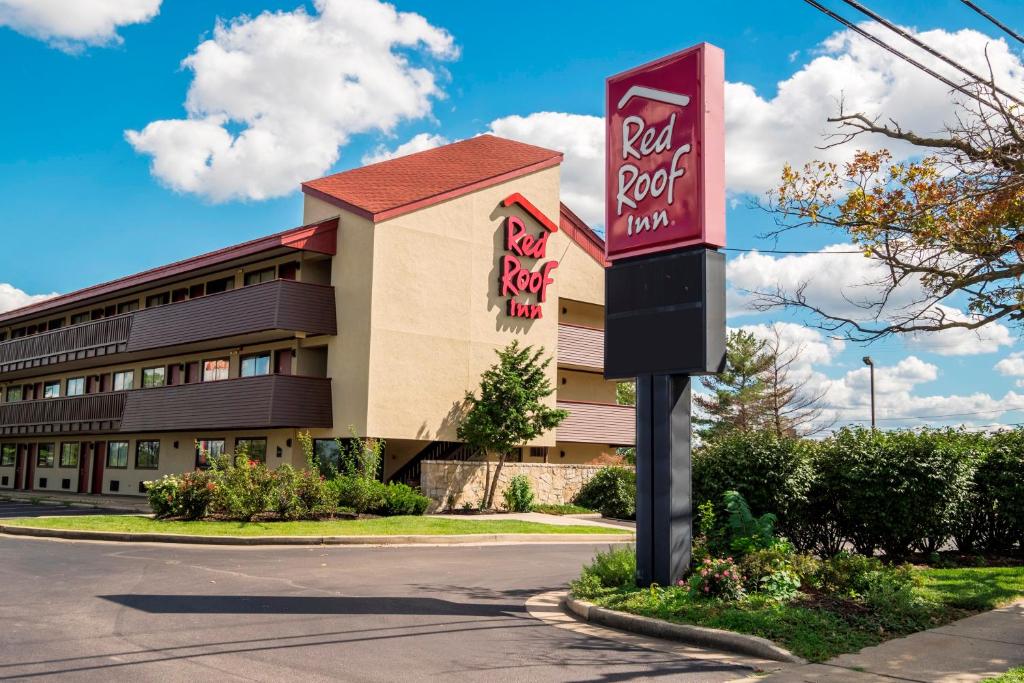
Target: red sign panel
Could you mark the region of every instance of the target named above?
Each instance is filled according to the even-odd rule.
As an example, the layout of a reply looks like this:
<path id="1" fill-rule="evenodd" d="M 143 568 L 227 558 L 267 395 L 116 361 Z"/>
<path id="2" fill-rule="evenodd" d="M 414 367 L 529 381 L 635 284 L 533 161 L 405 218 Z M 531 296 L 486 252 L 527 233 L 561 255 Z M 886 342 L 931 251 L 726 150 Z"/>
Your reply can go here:
<path id="1" fill-rule="evenodd" d="M 704 43 L 609 78 L 606 84 L 606 259 L 611 260 L 689 246 L 703 245 L 717 247 L 725 246 L 724 109 L 724 55 L 721 49 Z"/>

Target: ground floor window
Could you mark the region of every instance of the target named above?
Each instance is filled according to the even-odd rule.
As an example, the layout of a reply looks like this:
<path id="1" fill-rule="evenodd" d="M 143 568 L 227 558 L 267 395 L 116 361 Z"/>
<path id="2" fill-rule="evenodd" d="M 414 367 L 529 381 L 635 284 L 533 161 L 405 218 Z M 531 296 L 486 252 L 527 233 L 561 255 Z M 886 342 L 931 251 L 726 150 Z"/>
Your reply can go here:
<path id="1" fill-rule="evenodd" d="M 340 445 L 337 439 L 315 439 L 313 442 L 314 455 L 324 471 L 332 468 L 336 470 L 340 468 Z"/>
<path id="2" fill-rule="evenodd" d="M 267 439 L 263 438 L 245 437 L 236 439 L 235 446 L 235 454 L 238 455 L 244 454 L 249 460 L 266 463 L 266 459 Z"/>
<path id="3" fill-rule="evenodd" d="M 53 467 L 55 455 L 55 445 L 52 443 L 38 444 L 37 463 L 37 467 L 44 468 L 48 468 Z"/>
<path id="4" fill-rule="evenodd" d="M 60 462 L 60 467 L 65 468 L 69 468 L 78 467 L 81 448 L 81 443 L 64 443 L 61 445 Z"/>
<path id="5" fill-rule="evenodd" d="M 16 457 L 17 447 L 13 444 L 5 444 L 0 447 L 0 466 L 14 466 L 16 462 Z"/>
<path id="6" fill-rule="evenodd" d="M 110 469 L 127 469 L 128 463 L 128 455 L 129 443 L 126 441 L 113 441 L 108 443 L 107 458 L 106 466 Z"/>
<path id="7" fill-rule="evenodd" d="M 159 469 L 159 463 L 160 441 L 156 440 L 139 440 L 136 445 L 135 469 Z"/>
<path id="8" fill-rule="evenodd" d="M 226 448 L 225 439 L 201 439 L 196 442 L 196 467 L 203 468 L 208 467 L 211 460 L 216 458 L 224 454 Z"/>

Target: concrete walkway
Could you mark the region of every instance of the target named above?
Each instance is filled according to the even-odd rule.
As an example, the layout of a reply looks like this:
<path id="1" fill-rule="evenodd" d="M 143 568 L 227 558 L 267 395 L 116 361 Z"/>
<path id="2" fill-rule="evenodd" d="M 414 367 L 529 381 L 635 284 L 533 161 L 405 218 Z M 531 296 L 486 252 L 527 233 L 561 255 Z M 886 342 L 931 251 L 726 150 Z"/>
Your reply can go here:
<path id="1" fill-rule="evenodd" d="M 136 512 L 146 514 L 151 513 L 146 497 L 139 496 L 100 495 L 37 491 L 0 490 L 0 500 L 9 500 L 19 502 L 36 502 L 47 505 L 64 505 L 79 508 L 92 508 L 100 510 L 127 512 Z"/>
<path id="2" fill-rule="evenodd" d="M 853 654 L 842 655 L 822 664 L 812 664 L 790 668 L 757 680 L 768 683 L 895 683 L 904 681 L 936 683 L 964 683 L 980 681 L 1024 664 L 1024 599 L 1009 606 L 970 617 L 945 626 L 889 641 Z"/>
<path id="3" fill-rule="evenodd" d="M 620 529 L 627 533 L 632 529 L 624 529 L 622 524 L 610 523 L 599 518 L 585 517 L 578 517 L 566 515 L 556 515 L 533 512 L 527 513 L 495 513 L 467 515 L 457 514 L 436 514 L 431 516 L 440 518 L 476 521 L 517 520 L 561 526 L 595 526 Z"/>

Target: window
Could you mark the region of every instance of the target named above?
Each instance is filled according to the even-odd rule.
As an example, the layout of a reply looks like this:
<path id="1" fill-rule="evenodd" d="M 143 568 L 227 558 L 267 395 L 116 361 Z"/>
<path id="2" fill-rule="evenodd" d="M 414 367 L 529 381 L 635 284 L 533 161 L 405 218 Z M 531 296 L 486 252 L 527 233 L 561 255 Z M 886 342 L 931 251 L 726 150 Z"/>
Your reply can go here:
<path id="1" fill-rule="evenodd" d="M 264 269 L 245 273 L 244 280 L 245 287 L 246 286 L 254 285 L 272 281 L 276 279 L 275 267 L 272 267 Z"/>
<path id="2" fill-rule="evenodd" d="M 0 467 L 5 467 L 14 466 L 16 463 L 16 459 L 17 447 L 12 444 L 5 444 L 0 447 Z"/>
<path id="3" fill-rule="evenodd" d="M 162 294 L 157 294 L 146 297 L 145 304 L 146 308 L 155 307 L 165 305 L 169 302 L 169 297 L 168 293 L 160 293 Z"/>
<path id="4" fill-rule="evenodd" d="M 38 445 L 37 462 L 37 467 L 42 468 L 51 468 L 54 464 L 54 459 L 55 447 L 53 443 Z"/>
<path id="5" fill-rule="evenodd" d="M 84 323 L 90 321 L 90 312 L 84 312 L 82 313 L 78 313 L 71 316 L 70 321 L 71 325 L 75 325 Z"/>
<path id="6" fill-rule="evenodd" d="M 162 366 L 158 367 L 142 369 L 142 388 L 148 388 L 161 387 L 165 385 L 166 375 L 166 368 Z"/>
<path id="7" fill-rule="evenodd" d="M 203 382 L 224 380 L 228 379 L 229 365 L 228 359 L 219 359 L 207 360 L 203 362 Z"/>
<path id="8" fill-rule="evenodd" d="M 81 449 L 81 443 L 62 443 L 60 457 L 59 466 L 63 468 L 78 468 Z"/>
<path id="9" fill-rule="evenodd" d="M 250 377 L 260 375 L 266 375 L 270 374 L 270 353 L 265 353 L 242 357 L 240 368 L 240 377 Z"/>
<path id="10" fill-rule="evenodd" d="M 66 392 L 66 396 L 82 396 L 85 392 L 85 377 L 79 377 L 77 378 L 69 378 L 67 381 Z"/>
<path id="11" fill-rule="evenodd" d="M 235 280 L 233 276 L 210 281 L 206 284 L 206 295 L 227 291 L 233 289 Z"/>
<path id="12" fill-rule="evenodd" d="M 224 439 L 199 439 L 196 444 L 196 467 L 204 468 L 209 466 L 209 461 L 224 454 L 226 447 Z"/>
<path id="13" fill-rule="evenodd" d="M 55 380 L 53 381 L 48 381 L 44 383 L 43 398 L 47 399 L 60 397 L 60 380 Z"/>
<path id="14" fill-rule="evenodd" d="M 159 469 L 159 464 L 160 442 L 156 440 L 139 440 L 136 445 L 135 469 Z"/>
<path id="15" fill-rule="evenodd" d="M 55 319 L 51 320 L 47 323 L 47 330 L 55 330 L 61 328 L 63 325 L 63 318 L 59 319 Z"/>
<path id="16" fill-rule="evenodd" d="M 245 455 L 250 461 L 266 462 L 266 454 L 267 442 L 266 438 L 255 438 L 248 437 L 236 439 L 235 446 L 235 455 Z"/>
<path id="17" fill-rule="evenodd" d="M 139 309 L 139 300 L 132 300 L 130 301 L 122 302 L 117 305 L 117 314 L 123 314 L 136 311 Z"/>
<path id="18" fill-rule="evenodd" d="M 23 386 L 21 385 L 7 387 L 5 402 L 17 402 L 22 400 L 23 396 Z"/>
<path id="19" fill-rule="evenodd" d="M 126 469 L 128 465 L 128 451 L 129 445 L 127 441 L 112 441 L 108 443 L 106 467 L 112 469 Z"/>
<path id="20" fill-rule="evenodd" d="M 340 453 L 341 447 L 339 441 L 335 439 L 315 439 L 313 442 L 314 453 L 323 470 L 332 468 L 336 469 L 340 469 Z"/>
<path id="21" fill-rule="evenodd" d="M 116 391 L 130 390 L 134 388 L 134 371 L 132 370 L 115 372 L 113 376 L 113 390 Z"/>

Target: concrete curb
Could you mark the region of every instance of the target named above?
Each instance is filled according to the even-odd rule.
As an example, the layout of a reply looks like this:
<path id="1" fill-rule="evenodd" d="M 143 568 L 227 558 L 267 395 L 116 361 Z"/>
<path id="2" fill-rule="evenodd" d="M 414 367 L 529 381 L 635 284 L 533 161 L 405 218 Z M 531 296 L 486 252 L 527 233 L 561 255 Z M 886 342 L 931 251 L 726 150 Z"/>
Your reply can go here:
<path id="1" fill-rule="evenodd" d="M 46 505 L 84 509 L 93 509 L 103 511 L 138 513 L 145 513 L 141 507 L 120 506 L 115 504 L 106 505 L 101 502 L 94 503 L 69 501 L 65 499 L 55 498 L 50 498 L 44 495 L 14 495 L 6 494 L 0 494 L 0 501 L 32 504 L 33 500 L 37 500 L 39 505 Z"/>
<path id="2" fill-rule="evenodd" d="M 72 540 L 82 540 L 136 543 L 165 543 L 251 546 L 342 545 L 468 545 L 485 543 L 526 544 L 549 543 L 580 543 L 584 542 L 601 543 L 633 542 L 633 534 L 506 534 L 347 536 L 205 536 L 177 534 L 114 532 L 56 529 L 7 525 L 0 524 L 0 533 L 11 535 Z"/>
<path id="3" fill-rule="evenodd" d="M 805 660 L 764 638 L 700 626 L 676 624 L 662 620 L 608 609 L 574 598 L 567 594 L 564 601 L 565 607 L 572 613 L 586 621 L 622 630 L 653 637 L 678 641 L 698 646 L 737 653 L 780 662 L 806 664 Z"/>

